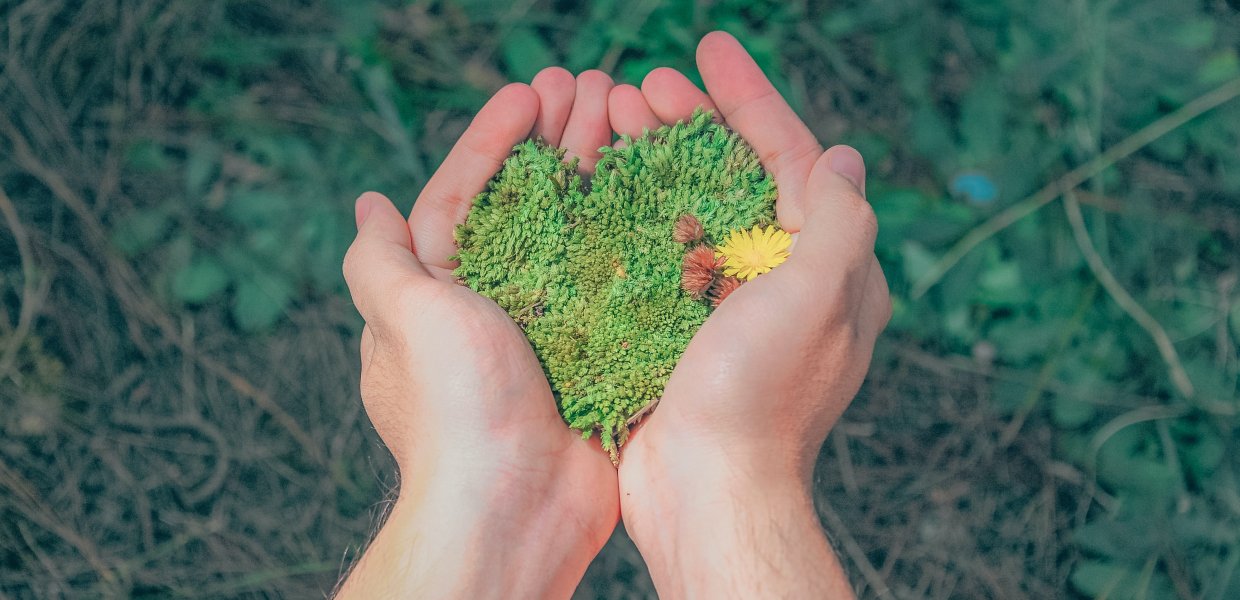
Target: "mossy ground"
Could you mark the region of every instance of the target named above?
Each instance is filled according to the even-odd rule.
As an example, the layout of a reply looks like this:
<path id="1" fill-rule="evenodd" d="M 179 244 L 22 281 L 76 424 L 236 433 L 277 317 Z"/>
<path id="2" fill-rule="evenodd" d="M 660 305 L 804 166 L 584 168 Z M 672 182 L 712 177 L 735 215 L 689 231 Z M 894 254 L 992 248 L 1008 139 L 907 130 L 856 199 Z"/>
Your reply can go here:
<path id="1" fill-rule="evenodd" d="M 494 300 L 521 325 L 543 365 L 568 425 L 587 434 L 599 431 L 603 446 L 612 452 L 626 440 L 630 420 L 658 399 L 679 357 L 708 314 L 709 304 L 681 290 L 681 263 L 687 247 L 672 238 L 677 218 L 689 213 L 701 220 L 707 242 L 722 240 L 730 231 L 773 222 L 776 187 L 750 147 L 737 135 L 699 111 L 690 121 L 660 128 L 618 149 L 606 148 L 592 179 L 586 183 L 576 172 L 576 165 L 563 162 L 563 152 L 533 140 L 519 145 L 484 192 L 477 197 L 467 219 L 457 232 L 460 265 L 455 273 L 474 290 Z"/>

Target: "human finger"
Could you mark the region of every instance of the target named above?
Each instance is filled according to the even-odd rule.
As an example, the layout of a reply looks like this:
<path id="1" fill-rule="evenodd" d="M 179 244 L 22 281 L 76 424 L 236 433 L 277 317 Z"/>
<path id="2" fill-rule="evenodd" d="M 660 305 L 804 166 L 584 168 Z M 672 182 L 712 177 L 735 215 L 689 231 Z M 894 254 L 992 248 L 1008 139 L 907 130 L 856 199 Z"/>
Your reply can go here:
<path id="1" fill-rule="evenodd" d="M 672 124 L 689 119 L 697 108 L 718 112 L 711 98 L 684 75 L 675 69 L 668 67 L 660 67 L 651 71 L 643 80 L 641 90 L 652 110 L 664 124 Z"/>
<path id="2" fill-rule="evenodd" d="M 877 231 L 877 223 L 874 212 L 863 193 L 865 172 L 862 158 L 855 149 L 842 145 L 833 147 L 820 155 L 811 168 L 806 187 L 806 213 L 804 227 L 799 235 L 789 263 L 819 272 L 826 265 L 861 272 L 870 267 Z"/>
<path id="3" fill-rule="evenodd" d="M 576 91 L 571 113 L 568 119 L 560 145 L 566 149 L 566 159 L 579 158 L 578 170 L 583 173 L 592 173 L 596 162 L 601 156 L 599 149 L 611 143 L 612 131 L 608 116 L 608 97 L 615 83 L 609 75 L 597 70 L 589 70 L 580 74 L 576 81 Z"/>
<path id="4" fill-rule="evenodd" d="M 548 67 L 539 72 L 534 78 L 530 85 L 539 96 L 539 106 L 538 115 L 533 128 L 533 135 L 541 137 L 549 146 L 558 147 L 573 106 L 576 89 L 576 81 L 570 72 L 560 67 Z"/>
<path id="5" fill-rule="evenodd" d="M 403 216 L 387 198 L 375 192 L 367 192 L 359 197 L 354 210 L 359 232 L 345 255 L 343 268 L 344 276 L 355 304 L 364 319 L 368 322 L 380 320 L 385 311 L 390 309 L 397 298 L 397 290 L 409 285 L 416 285 L 432 280 L 429 273 L 413 253 L 409 228 Z"/>
<path id="6" fill-rule="evenodd" d="M 608 98 L 608 114 L 611 128 L 618 134 L 635 138 L 640 137 L 645 131 L 658 129 L 663 123 L 651 108 L 641 90 L 632 85 L 625 84 L 616 86 L 612 89 Z"/>
<path id="7" fill-rule="evenodd" d="M 871 255 L 871 262 L 867 275 L 868 279 L 865 290 L 865 300 L 862 304 L 860 317 L 866 331 L 875 338 L 885 329 L 891 318 L 893 309 L 888 285 L 882 267 L 875 255 Z"/>
<path id="8" fill-rule="evenodd" d="M 539 96 L 529 85 L 514 83 L 503 87 L 484 105 L 426 185 L 414 205 L 409 218 L 409 225 L 415 254 L 438 279 L 449 279 L 453 263 L 447 259 L 456 252 L 453 234 L 456 225 L 463 222 L 474 197 L 483 190 L 488 180 L 497 173 L 514 146 L 529 136 L 539 113 Z"/>
<path id="9" fill-rule="evenodd" d="M 799 231 L 804 215 L 802 195 L 807 178 L 822 150 L 819 142 L 779 93 L 741 44 L 733 36 L 717 30 L 703 37 L 697 49 L 697 63 L 707 90 L 725 121 L 755 149 L 763 165 L 775 178 L 780 190 L 780 201 L 777 207 L 779 222 L 790 231 Z"/>

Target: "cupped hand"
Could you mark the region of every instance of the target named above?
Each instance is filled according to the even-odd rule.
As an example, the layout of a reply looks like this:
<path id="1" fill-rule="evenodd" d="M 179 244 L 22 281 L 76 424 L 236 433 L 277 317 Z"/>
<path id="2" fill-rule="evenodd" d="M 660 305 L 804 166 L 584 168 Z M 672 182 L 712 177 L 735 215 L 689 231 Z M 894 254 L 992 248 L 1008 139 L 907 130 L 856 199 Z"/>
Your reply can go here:
<path id="1" fill-rule="evenodd" d="M 505 86 L 484 106 L 420 194 L 407 221 L 385 196 L 366 193 L 357 202 L 358 235 L 346 256 L 344 270 L 354 302 L 363 317 L 361 394 L 368 416 L 396 460 L 401 478 L 399 495 L 387 523 L 343 589 L 359 597 L 408 596 L 410 588 L 392 589 L 400 575 L 423 596 L 568 596 L 619 520 L 616 472 L 596 442 L 586 441 L 565 426 L 537 358 L 517 325 L 495 303 L 452 281 L 453 229 L 464 220 L 472 200 L 499 169 L 515 144 L 532 135 L 565 148 L 588 173 L 612 135 L 606 111 L 611 79 L 596 70 L 574 77 L 562 69 L 547 69 L 530 84 Z"/>
<path id="2" fill-rule="evenodd" d="M 619 472 L 623 519 L 627 529 L 646 559 L 661 593 L 683 591 L 687 545 L 718 549 L 735 540 L 730 528 L 776 529 L 787 524 L 789 514 L 804 520 L 804 531 L 819 532 L 812 505 L 811 480 L 815 460 L 826 435 L 857 392 L 867 371 L 876 337 L 888 321 L 891 308 L 885 279 L 873 252 L 877 223 L 864 191 L 865 169 L 860 155 L 850 147 L 838 146 L 825 151 L 735 39 L 719 31 L 703 38 L 696 57 L 709 97 L 676 70 L 655 69 L 639 88 L 616 86 L 610 97 L 612 127 L 629 136 L 688 117 L 699 105 L 712 110 L 752 145 L 778 186 L 777 215 L 781 226 L 796 238 L 788 261 L 740 287 L 719 306 L 693 338 L 673 372 L 657 409 L 645 420 L 626 445 Z M 803 550 L 807 569 L 824 574 L 836 563 L 828 551 Z M 776 596 L 788 577 L 763 589 Z M 733 570 L 764 565 L 733 563 Z M 698 558 L 708 562 L 711 553 L 698 550 Z M 779 560 L 768 555 L 759 559 L 774 564 Z"/>

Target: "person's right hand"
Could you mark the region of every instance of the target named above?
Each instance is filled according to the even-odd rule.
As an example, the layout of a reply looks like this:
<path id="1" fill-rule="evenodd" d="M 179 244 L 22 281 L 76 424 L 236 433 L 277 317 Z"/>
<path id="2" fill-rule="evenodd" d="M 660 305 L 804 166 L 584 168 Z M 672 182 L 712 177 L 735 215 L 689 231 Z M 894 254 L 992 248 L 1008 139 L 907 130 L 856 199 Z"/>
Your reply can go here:
<path id="1" fill-rule="evenodd" d="M 778 185 L 777 213 L 780 225 L 796 238 L 788 261 L 745 284 L 726 299 L 697 332 L 675 368 L 658 407 L 635 432 L 624 449 L 620 469 L 621 510 L 627 530 L 646 559 L 660 594 L 816 597 L 849 595 L 847 584 L 823 536 L 812 503 L 811 479 L 816 457 L 827 434 L 857 392 L 868 368 L 875 340 L 888 321 L 891 308 L 886 282 L 873 250 L 878 225 L 864 192 L 865 169 L 859 153 L 840 145 L 825 151 L 735 39 L 720 31 L 704 37 L 697 50 L 698 63 L 709 97 L 671 68 L 652 71 L 639 91 L 631 86 L 615 87 L 610 100 L 612 125 L 619 133 L 632 135 L 686 118 L 700 105 L 712 110 L 751 144 Z"/>
<path id="2" fill-rule="evenodd" d="M 514 145 L 533 135 L 567 149 L 568 158 L 580 157 L 582 170 L 590 171 L 611 134 L 606 111 L 611 78 L 593 70 L 575 78 L 563 69 L 547 69 L 529 86 L 515 83 L 503 88 L 483 107 L 421 193 L 407 222 L 388 199 L 376 193 L 362 194 L 357 203 L 358 234 L 345 259 L 344 272 L 354 301 L 363 318 L 361 394 L 369 418 L 396 460 L 401 477 L 399 495 L 385 525 L 341 590 L 350 597 L 568 597 L 618 521 L 617 476 L 606 452 L 566 427 L 538 360 L 520 328 L 498 305 L 453 280 L 454 228 L 465 219 L 473 199 L 501 167 Z"/>

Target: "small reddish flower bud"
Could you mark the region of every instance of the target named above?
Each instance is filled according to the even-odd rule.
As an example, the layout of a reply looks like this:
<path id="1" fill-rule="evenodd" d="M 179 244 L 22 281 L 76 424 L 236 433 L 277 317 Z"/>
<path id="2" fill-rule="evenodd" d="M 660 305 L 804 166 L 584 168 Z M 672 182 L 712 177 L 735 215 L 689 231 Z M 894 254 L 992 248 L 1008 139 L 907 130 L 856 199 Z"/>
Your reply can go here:
<path id="1" fill-rule="evenodd" d="M 682 288 L 697 300 L 705 296 L 718 275 L 718 270 L 721 266 L 721 259 L 717 258 L 712 248 L 704 246 L 698 246 L 686 252 L 682 265 Z"/>
<path id="2" fill-rule="evenodd" d="M 735 277 L 724 277 L 715 282 L 710 291 L 710 295 L 712 300 L 712 306 L 717 308 L 727 297 L 743 284 L 743 281 Z"/>
<path id="3" fill-rule="evenodd" d="M 674 227 L 673 238 L 677 243 L 686 244 L 700 240 L 704 234 L 704 230 L 702 224 L 697 218 L 690 214 L 685 214 L 678 219 Z"/>
<path id="4" fill-rule="evenodd" d="M 699 299 L 704 297 L 714 281 L 714 277 L 713 273 L 689 266 L 685 266 L 682 275 L 682 288 L 694 298 Z"/>
<path id="5" fill-rule="evenodd" d="M 695 267 L 700 268 L 715 273 L 721 269 L 726 259 L 722 256 L 718 256 L 714 248 L 704 245 L 699 245 L 688 250 L 685 255 L 685 264 L 691 264 Z"/>

